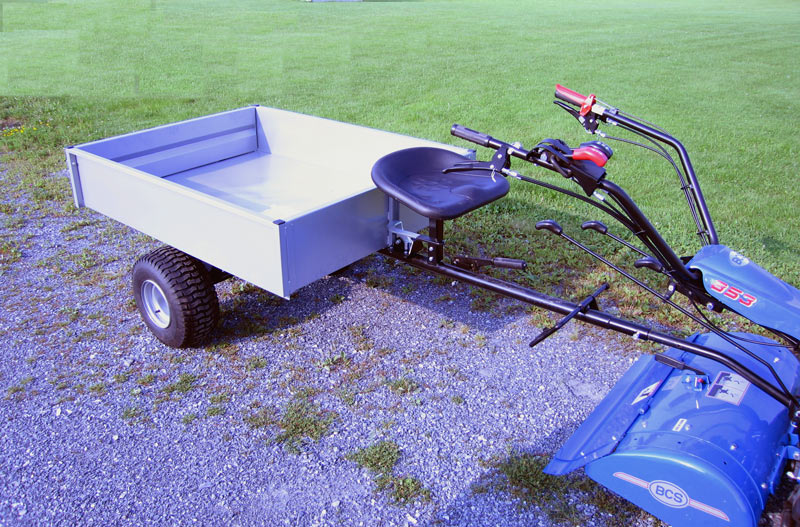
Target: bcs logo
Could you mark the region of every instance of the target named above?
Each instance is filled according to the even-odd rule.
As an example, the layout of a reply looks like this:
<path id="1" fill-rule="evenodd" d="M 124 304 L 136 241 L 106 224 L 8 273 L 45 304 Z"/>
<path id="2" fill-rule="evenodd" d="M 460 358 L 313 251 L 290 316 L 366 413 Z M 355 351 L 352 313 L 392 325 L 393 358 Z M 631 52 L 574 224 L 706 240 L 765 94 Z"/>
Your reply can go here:
<path id="1" fill-rule="evenodd" d="M 659 480 L 650 482 L 649 491 L 653 498 L 665 505 L 674 508 L 683 508 L 689 505 L 689 500 L 686 492 L 676 485 L 667 481 Z"/>

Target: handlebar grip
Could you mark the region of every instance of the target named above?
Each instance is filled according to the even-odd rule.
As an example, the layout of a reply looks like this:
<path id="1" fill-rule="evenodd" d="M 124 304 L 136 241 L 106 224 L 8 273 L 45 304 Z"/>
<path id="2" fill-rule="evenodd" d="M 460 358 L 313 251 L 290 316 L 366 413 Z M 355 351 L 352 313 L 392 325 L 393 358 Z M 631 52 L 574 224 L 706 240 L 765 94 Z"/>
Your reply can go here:
<path id="1" fill-rule="evenodd" d="M 587 100 L 587 96 L 585 96 L 579 93 L 569 89 L 557 83 L 555 91 L 555 97 L 564 101 L 580 106 Z"/>
<path id="2" fill-rule="evenodd" d="M 451 133 L 452 135 L 469 141 L 485 147 L 489 147 L 494 138 L 486 134 L 470 129 L 458 124 L 454 124 L 451 128 Z"/>

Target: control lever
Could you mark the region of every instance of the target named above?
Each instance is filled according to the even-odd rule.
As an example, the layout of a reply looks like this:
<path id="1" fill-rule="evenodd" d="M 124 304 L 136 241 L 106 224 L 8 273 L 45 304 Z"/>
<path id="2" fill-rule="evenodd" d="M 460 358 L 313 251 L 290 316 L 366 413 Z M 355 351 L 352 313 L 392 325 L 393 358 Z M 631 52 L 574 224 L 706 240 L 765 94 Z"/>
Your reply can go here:
<path id="1" fill-rule="evenodd" d="M 593 220 L 582 223 L 581 228 L 584 230 L 593 230 L 600 233 L 600 234 L 608 236 L 623 245 L 647 258 L 647 257 L 652 258 L 653 257 L 625 240 L 609 232 L 607 227 L 602 221 Z"/>
<path id="2" fill-rule="evenodd" d="M 690 366 L 676 358 L 663 354 L 658 354 L 654 355 L 655 362 L 656 361 L 676 369 L 681 370 L 687 370 L 691 371 L 700 376 L 704 376 L 707 374 L 701 370 L 695 368 Z"/>
<path id="3" fill-rule="evenodd" d="M 663 272 L 664 267 L 659 261 L 649 255 L 648 257 L 642 258 L 638 260 L 634 263 L 634 267 L 639 268 L 643 267 L 649 269 L 659 273 Z"/>
<path id="4" fill-rule="evenodd" d="M 529 346 L 533 347 L 541 342 L 563 327 L 567 323 L 579 313 L 584 313 L 589 309 L 598 309 L 596 298 L 608 288 L 608 284 L 604 283 L 590 295 L 584 299 L 568 314 L 556 323 L 553 327 L 546 329 L 530 342 Z M 559 224 L 553 222 L 557 226 Z"/>

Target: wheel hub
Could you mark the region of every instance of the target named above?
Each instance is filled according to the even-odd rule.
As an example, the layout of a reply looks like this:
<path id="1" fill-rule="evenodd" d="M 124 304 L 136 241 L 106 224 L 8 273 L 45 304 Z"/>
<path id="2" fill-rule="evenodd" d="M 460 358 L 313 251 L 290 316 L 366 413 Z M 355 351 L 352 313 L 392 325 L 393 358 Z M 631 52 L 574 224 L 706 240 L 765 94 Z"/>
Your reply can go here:
<path id="1" fill-rule="evenodd" d="M 163 291 L 158 284 L 151 280 L 145 280 L 141 286 L 141 296 L 145 314 L 152 323 L 158 327 L 163 329 L 169 326 L 171 320 L 169 304 Z"/>

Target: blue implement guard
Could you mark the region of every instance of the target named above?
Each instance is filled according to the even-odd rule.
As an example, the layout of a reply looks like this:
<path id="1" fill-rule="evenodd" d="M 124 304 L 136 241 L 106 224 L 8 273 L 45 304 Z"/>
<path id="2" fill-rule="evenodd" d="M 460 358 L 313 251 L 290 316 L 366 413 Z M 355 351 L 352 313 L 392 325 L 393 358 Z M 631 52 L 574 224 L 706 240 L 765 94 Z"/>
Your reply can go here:
<path id="1" fill-rule="evenodd" d="M 688 368 L 681 371 L 656 361 L 654 356 L 643 357 L 635 363 L 555 456 L 544 471 L 558 476 L 585 465 L 586 475 L 673 526 L 756 526 L 767 498 L 778 483 L 786 459 L 800 453 L 786 408 L 739 376 L 711 360 L 670 349 L 667 354 L 685 363 Z M 748 349 L 771 363 L 786 385 L 796 394 L 798 386 L 798 360 L 785 348 L 748 343 Z M 701 334 L 689 338 L 694 342 L 723 351 L 766 378 L 772 377 L 761 364 L 714 334 Z M 735 334 L 766 343 L 773 342 L 761 336 Z"/>

